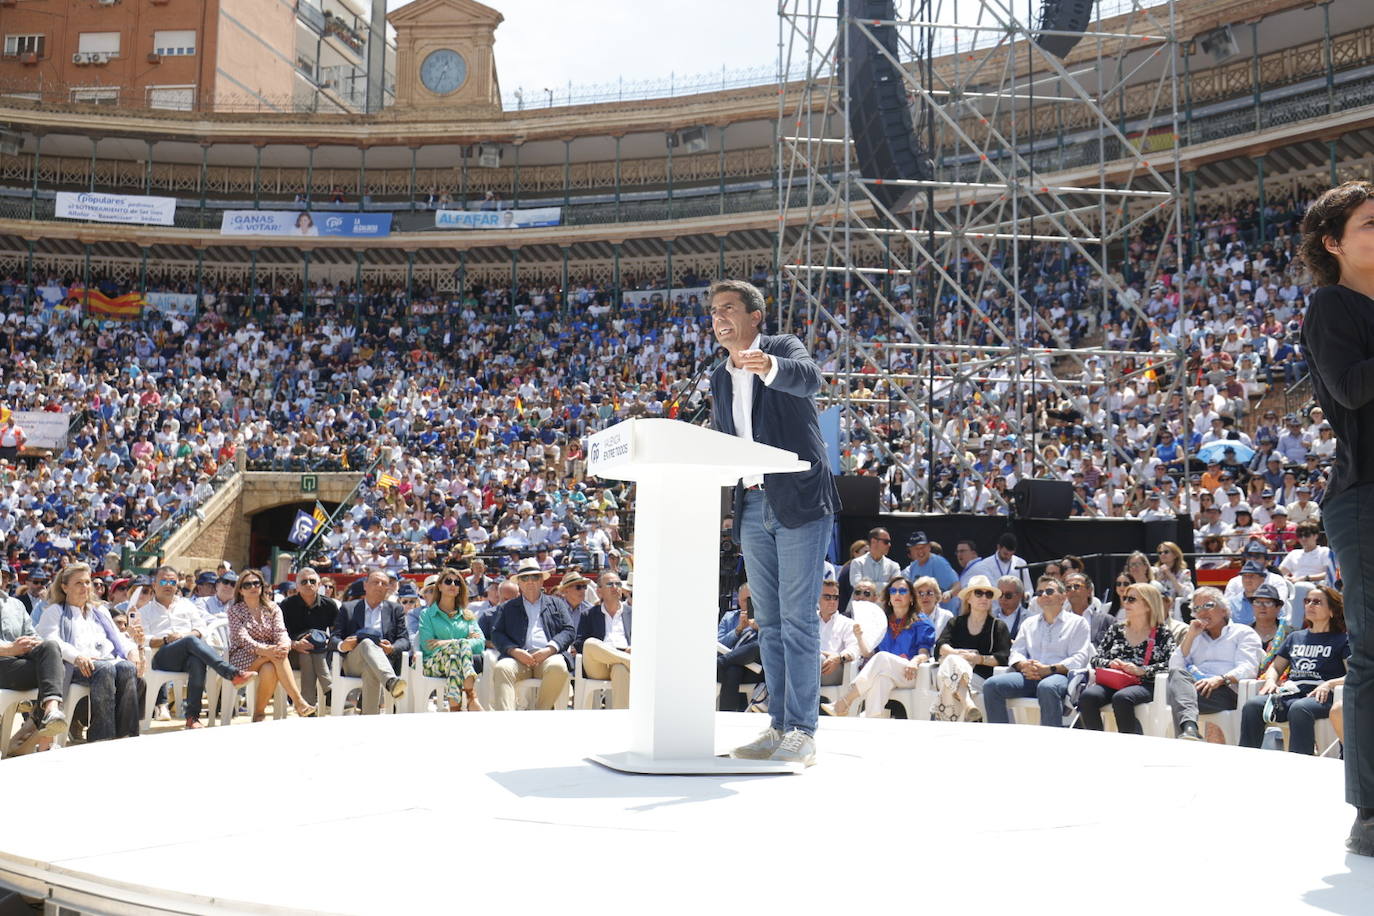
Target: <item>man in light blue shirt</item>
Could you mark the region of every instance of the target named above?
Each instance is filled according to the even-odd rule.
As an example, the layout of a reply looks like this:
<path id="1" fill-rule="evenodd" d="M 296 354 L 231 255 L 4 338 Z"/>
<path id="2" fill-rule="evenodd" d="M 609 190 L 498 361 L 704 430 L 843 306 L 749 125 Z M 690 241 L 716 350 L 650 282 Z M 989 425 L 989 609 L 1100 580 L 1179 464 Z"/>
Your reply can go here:
<path id="1" fill-rule="evenodd" d="M 1089 623 L 1075 613 L 1065 613 L 1064 585 L 1054 577 L 1042 576 L 1036 585 L 1039 590 L 1053 593 L 1040 595 L 1040 615 L 1025 618 L 1010 651 L 1010 667 L 1015 670 L 988 678 L 983 687 L 988 722 L 1008 723 L 1007 700 L 1016 697 L 1035 697 L 1040 705 L 1040 725 L 1063 727 L 1063 703 L 1068 687 L 1068 677 L 1073 670 L 1086 667 L 1092 654 Z M 979 581 L 991 585 L 984 577 L 976 577 L 964 591 L 970 592 Z"/>

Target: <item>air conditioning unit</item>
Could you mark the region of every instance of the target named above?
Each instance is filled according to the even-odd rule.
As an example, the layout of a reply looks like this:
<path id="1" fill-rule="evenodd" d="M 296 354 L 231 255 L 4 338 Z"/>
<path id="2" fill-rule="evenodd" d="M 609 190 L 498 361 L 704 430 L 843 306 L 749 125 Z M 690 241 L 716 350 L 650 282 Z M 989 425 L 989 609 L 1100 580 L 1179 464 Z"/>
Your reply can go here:
<path id="1" fill-rule="evenodd" d="M 157 52 L 150 52 L 147 56 L 147 62 L 151 64 L 156 64 L 160 63 L 161 57 Z"/>
<path id="2" fill-rule="evenodd" d="M 38 56 L 35 52 L 29 51 L 20 55 L 20 60 L 23 65 L 35 65 L 38 61 Z"/>
<path id="3" fill-rule="evenodd" d="M 478 160 L 478 166 L 486 168 L 496 168 L 500 167 L 501 161 L 501 149 L 497 146 L 492 146 L 484 145 L 479 147 Z"/>
<path id="4" fill-rule="evenodd" d="M 73 54 L 72 60 L 73 64 L 82 66 L 87 65 L 91 62 L 90 55 L 86 52 L 77 52 Z"/>
<path id="5" fill-rule="evenodd" d="M 708 139 L 706 129 L 702 127 L 694 127 L 679 132 L 679 142 L 685 152 L 691 154 L 703 152 L 708 148 Z"/>
<path id="6" fill-rule="evenodd" d="M 106 52 L 87 52 L 91 63 L 99 65 L 104 65 L 109 62 L 111 55 Z"/>

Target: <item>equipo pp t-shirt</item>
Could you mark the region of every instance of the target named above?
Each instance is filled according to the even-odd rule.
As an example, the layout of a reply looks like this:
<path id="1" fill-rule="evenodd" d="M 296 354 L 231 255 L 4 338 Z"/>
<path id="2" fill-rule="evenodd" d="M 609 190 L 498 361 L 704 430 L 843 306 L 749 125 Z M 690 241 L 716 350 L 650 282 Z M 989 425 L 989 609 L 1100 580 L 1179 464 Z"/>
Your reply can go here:
<path id="1" fill-rule="evenodd" d="M 1276 655 L 1289 663 L 1289 682 L 1299 687 L 1304 696 L 1324 681 L 1342 677 L 1346 672 L 1345 660 L 1351 655 L 1348 635 L 1344 633 L 1317 633 L 1303 628 L 1290 634 Z"/>

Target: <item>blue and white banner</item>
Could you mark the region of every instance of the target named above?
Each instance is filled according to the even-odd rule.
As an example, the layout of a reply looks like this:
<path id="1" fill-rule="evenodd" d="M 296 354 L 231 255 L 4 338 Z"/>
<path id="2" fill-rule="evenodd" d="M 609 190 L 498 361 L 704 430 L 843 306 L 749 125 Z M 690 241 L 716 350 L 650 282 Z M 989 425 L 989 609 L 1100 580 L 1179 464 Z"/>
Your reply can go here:
<path id="1" fill-rule="evenodd" d="M 435 210 L 435 226 L 440 228 L 463 229 L 504 229 L 558 226 L 561 222 L 561 207 L 555 207 L 529 209 L 479 210 Z"/>
<path id="2" fill-rule="evenodd" d="M 56 217 L 87 221 L 173 226 L 176 199 L 167 197 L 135 196 L 80 192 L 57 192 L 55 211 Z"/>
<path id="3" fill-rule="evenodd" d="M 197 314 L 197 295 L 191 294 L 160 292 L 150 292 L 143 295 L 147 305 L 155 309 L 164 315 L 173 314 L 194 318 Z"/>
<path id="4" fill-rule="evenodd" d="M 244 236 L 285 236 L 308 237 L 334 236 L 351 237 L 385 237 L 390 235 L 392 213 L 316 211 L 230 210 L 224 212 L 221 228 L 221 235 Z"/>
<path id="5" fill-rule="evenodd" d="M 298 510 L 287 538 L 289 542 L 299 547 L 306 544 L 314 534 L 318 526 L 316 520 L 311 513 L 303 510 Z"/>

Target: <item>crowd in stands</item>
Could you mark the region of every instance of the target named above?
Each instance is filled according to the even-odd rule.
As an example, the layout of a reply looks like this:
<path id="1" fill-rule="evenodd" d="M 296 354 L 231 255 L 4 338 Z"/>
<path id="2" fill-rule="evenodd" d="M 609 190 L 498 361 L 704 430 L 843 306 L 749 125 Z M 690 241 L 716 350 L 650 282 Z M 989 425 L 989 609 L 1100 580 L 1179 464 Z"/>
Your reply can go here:
<path id="1" fill-rule="evenodd" d="M 663 304 L 628 291 L 668 287 L 663 277 L 626 278 L 624 292 L 584 280 L 569 287 L 468 288 L 462 296 L 333 282 L 273 290 L 216 289 L 196 317 L 148 314 L 136 322 L 96 321 L 77 306 L 52 310 L 14 276 L 0 284 L 0 379 L 6 408 L 70 412 L 77 419 L 65 448 L 51 455 L 9 454 L 0 430 L 0 525 L 9 573 L 38 604 L 53 578 L 84 563 L 91 567 L 93 598 L 116 584 L 121 552 L 168 534 L 236 469 L 365 471 L 360 495 L 326 527 L 306 558 L 315 575 L 467 571 L 472 602 L 495 602 L 490 590 L 528 558 L 541 573 L 625 579 L 632 570 L 632 489 L 586 478 L 585 435 L 620 418 L 672 414 L 675 388 L 716 352 L 703 301 L 685 295 Z M 1280 416 L 1271 396 L 1306 372 L 1298 338 L 1309 288 L 1294 260 L 1297 221 L 1313 190 L 1290 200 L 1269 200 L 1262 233 L 1252 201 L 1204 207 L 1188 239 L 1146 222 L 1113 268 L 1121 295 L 1109 295 L 1081 257 L 1059 246 L 1029 245 L 1021 254 L 1023 310 L 992 292 L 967 311 L 944 295 L 929 327 L 921 277 L 891 290 L 900 314 L 894 319 L 861 286 L 847 309 L 839 287 L 819 291 L 844 329 L 869 341 L 1098 346 L 1161 354 L 1161 359 L 1034 356 L 1039 382 L 1023 386 L 1007 364 L 930 386 L 920 350 L 891 349 L 885 366 L 905 387 L 872 370 L 845 383 L 861 416 L 842 442 L 845 471 L 882 477 L 884 509 L 923 509 L 929 490 L 949 510 L 1006 515 L 1006 495 L 1021 477 L 1058 477 L 1074 483 L 1075 515 L 1163 519 L 1190 512 L 1206 565 L 1282 558 L 1263 584 L 1291 601 L 1285 582 L 1331 585 L 1336 571 L 1320 540 L 1320 501 L 1334 444 L 1319 409 Z M 907 575 L 906 618 L 921 619 L 933 577 L 947 614 L 971 605 L 956 649 L 971 670 L 944 672 L 950 683 L 992 682 L 986 697 L 1003 696 L 993 670 L 1014 659 L 1032 664 L 1041 686 L 1065 675 L 1040 672 L 1067 665 L 1015 640 L 1046 625 L 1046 597 L 1025 573 L 1012 586 L 966 543 L 949 572 L 979 563 L 988 586 L 969 592 L 921 567 Z M 1086 608 L 1090 646 L 1113 636 L 1110 661 L 1122 661 L 1145 619 L 1123 611 L 1142 586 L 1157 590 L 1166 612 L 1197 598 L 1182 552 L 1175 547 Z M 828 372 L 843 368 L 841 331 L 821 323 L 815 330 L 815 357 Z M 860 562 L 871 597 L 891 598 L 892 573 L 873 549 Z M 971 290 L 1010 257 L 1004 250 L 985 264 L 966 257 L 951 273 Z M 1244 599 L 1225 626 L 1267 625 L 1256 590 L 1236 584 Z M 800 295 L 761 267 L 750 278 L 786 304 Z M 365 706 L 396 687 L 373 656 Z M 898 687 L 908 667 L 880 664 L 863 676 Z M 464 680 L 469 666 L 454 649 L 433 669 Z M 1001 646 L 983 616 L 1008 628 L 1008 656 L 977 649 Z M 298 709 L 315 706 L 321 673 L 312 668 L 315 684 L 301 684 Z M 551 662 L 529 651 L 511 681 Z M 938 432 L 924 424 L 905 399 L 931 407 Z M 1185 648 L 1187 635 L 1176 626 L 1158 648 Z M 1075 603 L 1075 582 L 1061 569 L 1064 606 Z M 187 293 L 194 287 L 153 278 L 148 287 Z M 931 621 L 929 655 L 949 628 Z M 679 273 L 671 285 L 685 289 L 708 280 Z M 34 285 L 71 285 L 75 277 L 49 277 Z M 568 643 L 552 655 L 568 663 L 577 620 Z M 1176 267 L 1183 249 L 1196 251 L 1190 267 Z M 101 290 L 115 296 L 130 286 L 106 281 Z M 721 633 L 746 636 L 738 618 Z M 461 682 L 447 698 L 468 702 Z M 972 694 L 949 695 L 952 709 Z"/>

